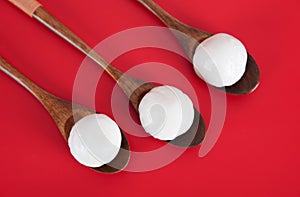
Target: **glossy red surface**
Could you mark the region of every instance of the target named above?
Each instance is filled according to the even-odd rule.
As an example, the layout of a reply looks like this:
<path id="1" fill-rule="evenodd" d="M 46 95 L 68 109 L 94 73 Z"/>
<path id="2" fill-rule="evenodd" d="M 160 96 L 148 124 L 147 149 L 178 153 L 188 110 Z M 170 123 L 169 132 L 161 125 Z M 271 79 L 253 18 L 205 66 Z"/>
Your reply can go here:
<path id="1" fill-rule="evenodd" d="M 0 84 L 1 100 L 0 104 L 1 134 L 0 153 L 1 157 L 0 172 L 0 196 L 122 196 L 274 196 L 299 196 L 300 159 L 299 92 L 299 43 L 300 0 L 279 1 L 262 0 L 242 1 L 234 0 L 220 1 L 176 0 L 170 1 L 156 0 L 162 7 L 181 20 L 195 27 L 211 32 L 227 32 L 239 38 L 256 60 L 261 70 L 261 84 L 253 94 L 242 96 L 227 95 L 227 114 L 221 136 L 211 152 L 203 158 L 198 157 L 199 147 L 188 150 L 174 162 L 160 169 L 144 173 L 124 172 L 113 175 L 100 174 L 82 166 L 73 159 L 66 144 L 48 113 L 28 92 L 4 74 L 0 72 Z M 40 24 L 17 9 L 7 1 L 0 1 L 0 55 L 35 82 L 48 91 L 68 100 L 72 99 L 72 90 L 77 71 L 85 57 L 75 49 Z M 44 7 L 93 47 L 110 36 L 129 28 L 147 26 L 164 26 L 161 22 L 151 15 L 147 10 L 134 0 L 87 1 L 57 0 L 48 1 L 40 0 Z M 206 86 L 195 74 L 189 62 L 175 54 L 159 49 L 144 48 L 132 51 L 121 56 L 112 63 L 121 70 L 125 71 L 139 64 L 147 62 L 159 62 L 170 65 L 180 71 L 192 84 L 196 91 L 204 119 L 209 126 L 211 111 L 210 98 Z M 95 105 L 98 111 L 113 116 L 110 104 L 112 89 L 116 83 L 107 75 L 103 75 L 97 88 Z M 155 149 L 163 144 L 150 138 L 140 138 L 127 134 L 133 151 L 146 151 Z M 132 110 L 133 118 L 138 118 Z M 83 95 L 81 104 L 85 104 Z M 160 73 L 161 77 L 168 75 Z"/>

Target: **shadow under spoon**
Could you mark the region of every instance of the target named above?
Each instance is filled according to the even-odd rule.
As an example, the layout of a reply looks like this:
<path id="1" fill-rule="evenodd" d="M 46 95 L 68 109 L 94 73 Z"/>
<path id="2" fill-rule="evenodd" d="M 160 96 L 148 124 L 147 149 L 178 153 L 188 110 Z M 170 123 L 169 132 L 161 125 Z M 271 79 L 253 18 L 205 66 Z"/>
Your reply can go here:
<path id="1" fill-rule="evenodd" d="M 186 53 L 191 62 L 193 61 L 193 57 L 196 49 L 199 44 L 206 39 L 213 35 L 209 33 L 202 31 L 187 25 L 172 16 L 151 0 L 136 0 L 149 10 L 161 20 L 165 25 L 171 29 L 171 31 L 179 41 Z M 254 91 L 259 84 L 260 80 L 260 72 L 258 67 L 255 61 L 252 56 L 248 52 L 248 57 L 246 66 L 246 70 L 244 74 L 240 80 L 231 86 L 227 86 L 220 89 L 225 89 L 226 92 L 237 95 L 242 94 L 248 94 Z"/>
<path id="2" fill-rule="evenodd" d="M 38 86 L 22 74 L 12 66 L 0 56 L 0 70 L 12 78 L 26 89 L 37 98 L 49 113 L 51 115 L 60 131 L 66 141 L 68 141 L 69 135 L 72 128 L 79 120 L 89 115 L 93 114 L 95 113 L 91 110 L 82 106 L 72 103 L 57 97 L 47 92 Z M 121 130 L 122 137 L 121 148 L 118 154 L 113 161 L 100 167 L 96 168 L 91 168 L 97 171 L 110 174 L 118 172 L 125 168 L 128 162 L 130 157 L 128 140 Z"/>
<path id="3" fill-rule="evenodd" d="M 137 113 L 139 114 L 138 107 L 142 99 L 152 88 L 156 87 L 156 85 L 151 83 L 147 83 L 143 81 L 129 76 L 123 73 L 111 65 L 105 60 L 95 51 L 80 38 L 62 23 L 43 8 L 37 1 L 32 0 L 30 1 L 36 4 L 33 10 L 28 10 L 31 11 L 29 15 L 34 18 L 57 34 L 91 59 L 101 67 L 116 81 L 119 86 L 128 97 Z M 205 135 L 206 129 L 204 121 L 201 115 L 198 110 L 194 107 L 195 114 L 193 123 L 189 130 L 184 134 L 180 136 L 169 142 L 174 145 L 182 147 L 193 147 L 199 145 L 203 140 Z M 13 4 L 20 8 L 24 11 L 24 6 L 17 3 L 25 0 L 10 0 Z"/>

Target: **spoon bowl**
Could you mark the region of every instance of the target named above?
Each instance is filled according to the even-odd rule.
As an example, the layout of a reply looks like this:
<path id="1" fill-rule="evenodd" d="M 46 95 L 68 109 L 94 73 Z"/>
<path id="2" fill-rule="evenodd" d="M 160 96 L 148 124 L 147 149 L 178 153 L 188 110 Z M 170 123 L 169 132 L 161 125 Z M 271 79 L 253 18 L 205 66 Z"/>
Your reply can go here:
<path id="1" fill-rule="evenodd" d="M 124 74 L 118 79 L 118 83 L 124 92 L 128 97 L 136 112 L 139 113 L 139 112 L 138 108 L 141 101 L 146 94 L 152 89 L 156 87 L 158 87 L 158 85 L 151 83 L 147 83 L 143 81 L 136 79 L 133 78 L 125 74 Z M 206 131 L 205 123 L 203 118 L 197 109 L 194 106 L 194 117 L 193 122 L 189 130 L 185 133 L 179 136 L 173 140 L 172 141 L 168 141 L 169 143 L 180 147 L 194 147 L 199 145 L 204 139 Z"/>
<path id="2" fill-rule="evenodd" d="M 80 105 L 71 103 L 67 101 L 57 97 L 47 92 L 35 84 L 14 68 L 6 61 L 0 56 L 0 69 L 9 76 L 14 79 L 36 97 L 50 114 L 54 120 L 58 128 L 66 141 L 68 140 L 71 130 L 76 123 L 81 119 L 89 115 L 94 114 L 93 111 Z M 117 156 L 109 163 L 97 168 L 91 168 L 97 171 L 109 174 L 118 172 L 125 168 L 129 160 L 129 146 L 127 138 L 121 130 L 122 137 L 121 148 Z"/>
<path id="3" fill-rule="evenodd" d="M 149 10 L 155 15 L 168 27 L 169 27 L 184 49 L 187 55 L 192 63 L 197 46 L 202 42 L 213 35 L 213 34 L 203 31 L 187 25 L 172 16 L 151 0 L 136 0 Z M 245 73 L 240 80 L 231 86 L 227 86 L 219 89 L 222 89 L 229 93 L 238 95 L 241 94 L 248 94 L 254 91 L 259 84 L 260 80 L 260 72 L 258 67 L 255 61 L 252 56 L 248 52 L 248 56 Z"/>

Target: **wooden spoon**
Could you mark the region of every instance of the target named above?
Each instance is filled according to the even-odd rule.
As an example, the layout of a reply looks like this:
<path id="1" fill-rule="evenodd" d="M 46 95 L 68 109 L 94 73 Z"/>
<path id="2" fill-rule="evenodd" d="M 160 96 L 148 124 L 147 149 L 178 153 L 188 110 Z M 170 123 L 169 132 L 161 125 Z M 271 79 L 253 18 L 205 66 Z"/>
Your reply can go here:
<path id="1" fill-rule="evenodd" d="M 178 20 L 172 16 L 151 0 L 136 0 L 148 9 L 158 17 L 165 25 L 174 30 L 172 32 L 179 41 L 183 47 L 187 54 L 190 60 L 192 61 L 196 49 L 199 44 L 200 43 L 212 35 L 212 34 L 196 29 L 185 24 Z M 252 56 L 248 52 L 248 58 L 246 66 L 246 70 L 244 74 L 240 80 L 236 83 L 234 85 L 225 87 L 225 91 L 232 94 L 246 94 L 250 93 L 256 89 L 259 84 L 260 80 L 260 74 L 259 69 L 255 61 Z"/>
<path id="2" fill-rule="evenodd" d="M 70 132 L 75 123 L 85 116 L 90 115 L 95 113 L 93 111 L 77 104 L 73 104 L 67 101 L 57 97 L 49 93 L 42 89 L 14 68 L 8 63 L 0 56 L 0 69 L 9 76 L 14 79 L 36 97 L 46 109 L 52 117 L 56 123 L 61 133 L 66 141 L 68 140 Z M 97 168 L 91 168 L 97 171 L 109 174 L 118 172 L 125 168 L 129 160 L 129 146 L 127 138 L 121 130 L 122 136 L 121 148 L 115 159 L 110 163 Z"/>
<path id="3" fill-rule="evenodd" d="M 138 112 L 138 107 L 144 95 L 148 93 L 152 88 L 156 87 L 156 85 L 151 83 L 147 83 L 143 81 L 133 78 L 123 73 L 111 65 L 105 60 L 95 51 L 74 33 L 58 20 L 54 17 L 41 6 L 37 1 L 33 0 L 8 0 L 19 8 L 40 22 L 67 41 L 79 50 L 90 58 L 99 65 L 116 81 L 123 91 L 127 96 L 131 102 L 134 108 Z M 172 144 L 183 147 L 193 147 L 199 145 L 203 141 L 205 134 L 206 130 L 204 121 L 202 117 L 195 107 L 195 114 L 194 121 L 190 129 L 184 134 L 169 142 Z"/>

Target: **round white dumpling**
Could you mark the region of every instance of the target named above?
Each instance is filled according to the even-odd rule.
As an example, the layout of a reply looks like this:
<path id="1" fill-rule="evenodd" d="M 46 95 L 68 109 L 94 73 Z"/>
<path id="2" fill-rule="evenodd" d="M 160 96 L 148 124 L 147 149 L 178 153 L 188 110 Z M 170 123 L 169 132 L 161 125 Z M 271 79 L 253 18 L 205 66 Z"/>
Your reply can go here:
<path id="1" fill-rule="evenodd" d="M 78 162 L 86 166 L 91 167 L 99 167 L 112 161 L 117 155 L 120 149 L 122 139 L 121 132 L 117 124 L 111 119 L 107 116 L 102 114 L 92 114 L 81 119 L 75 124 L 71 130 L 69 138 L 68 143 L 71 153 Z"/>
<path id="2" fill-rule="evenodd" d="M 192 124 L 194 119 L 194 110 L 193 105 L 191 100 L 188 96 L 178 89 L 174 87 L 168 86 L 160 86 L 154 88 L 144 96 L 139 106 L 140 121 L 145 131 L 151 135 L 155 138 L 162 140 L 172 140 L 188 131 Z"/>
<path id="3" fill-rule="evenodd" d="M 230 86 L 234 84 L 240 80 L 244 73 L 246 68 L 247 58 L 248 57 L 247 52 L 243 44 L 239 40 L 232 36 L 224 33 L 220 33 L 212 36 L 208 38 L 199 44 L 196 49 L 193 57 L 193 61 L 194 69 L 197 75 L 205 81 L 210 84 L 217 87 L 221 87 Z"/>

